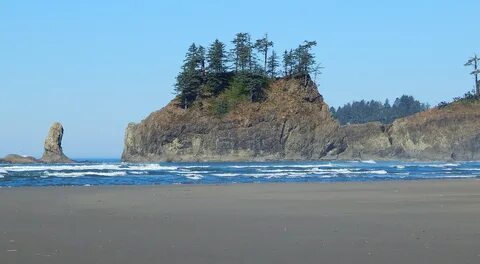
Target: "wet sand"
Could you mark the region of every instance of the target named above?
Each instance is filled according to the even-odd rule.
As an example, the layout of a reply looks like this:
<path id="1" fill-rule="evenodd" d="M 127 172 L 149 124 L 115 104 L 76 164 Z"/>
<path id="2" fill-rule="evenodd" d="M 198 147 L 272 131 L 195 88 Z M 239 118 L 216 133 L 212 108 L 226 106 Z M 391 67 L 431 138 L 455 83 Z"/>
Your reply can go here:
<path id="1" fill-rule="evenodd" d="M 259 184 L 216 186 L 158 186 L 11 188 L 0 188 L 0 264 L 19 263 L 195 263 L 342 263 L 480 263 L 480 180 L 459 180 L 455 181 L 420 181 L 402 182 L 295 184 Z"/>

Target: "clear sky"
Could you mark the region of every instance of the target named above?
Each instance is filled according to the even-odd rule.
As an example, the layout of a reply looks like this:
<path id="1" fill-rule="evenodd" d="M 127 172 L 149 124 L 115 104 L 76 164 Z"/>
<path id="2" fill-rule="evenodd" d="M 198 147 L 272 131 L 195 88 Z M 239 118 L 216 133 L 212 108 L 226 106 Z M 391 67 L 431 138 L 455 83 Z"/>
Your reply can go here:
<path id="1" fill-rule="evenodd" d="M 173 98 L 173 84 L 186 50 L 192 42 L 207 45 L 216 38 L 229 43 L 236 32 L 249 32 L 254 37 L 261 37 L 266 31 L 275 43 L 277 51 L 295 47 L 304 40 L 315 40 L 319 43 L 316 49 L 317 58 L 325 68 L 319 80 L 320 90 L 329 106 L 338 106 L 353 100 L 394 98 L 406 93 L 433 105 L 460 95 L 473 88 L 473 82 L 463 64 L 470 55 L 480 51 L 480 1 L 476 0 L 328 1 L 299 0 L 291 1 L 224 1 L 202 0 L 151 1 L 91 0 L 74 1 L 2 0 L 0 7 L 0 157 L 10 152 L 40 156 L 43 150 L 43 141 L 52 122 L 59 121 L 65 126 L 64 152 L 71 157 L 119 157 L 122 151 L 124 130 L 128 123 L 140 121 L 153 111 L 159 109 Z"/>

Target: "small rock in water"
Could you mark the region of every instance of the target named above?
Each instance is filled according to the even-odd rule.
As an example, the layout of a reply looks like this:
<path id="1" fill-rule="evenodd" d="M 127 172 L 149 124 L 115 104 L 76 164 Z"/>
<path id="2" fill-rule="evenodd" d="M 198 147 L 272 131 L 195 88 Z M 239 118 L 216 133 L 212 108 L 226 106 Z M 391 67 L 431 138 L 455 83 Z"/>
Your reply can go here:
<path id="1" fill-rule="evenodd" d="M 47 137 L 45 140 L 44 153 L 41 159 L 43 162 L 50 163 L 72 163 L 73 161 L 64 155 L 61 145 L 64 131 L 63 126 L 57 122 L 52 125 L 50 129 Z"/>

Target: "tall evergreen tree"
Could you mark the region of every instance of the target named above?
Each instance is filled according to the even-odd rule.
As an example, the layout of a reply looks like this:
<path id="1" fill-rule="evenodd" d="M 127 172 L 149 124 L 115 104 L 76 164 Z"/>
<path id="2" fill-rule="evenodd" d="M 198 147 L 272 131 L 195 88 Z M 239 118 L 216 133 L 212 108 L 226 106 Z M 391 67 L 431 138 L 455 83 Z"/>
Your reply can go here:
<path id="1" fill-rule="evenodd" d="M 304 41 L 304 43 L 300 45 L 299 46 L 295 51 L 296 67 L 296 74 L 298 74 L 303 75 L 304 81 L 304 86 L 307 86 L 308 82 L 308 77 L 310 73 L 314 70 L 315 64 L 315 57 L 311 51 L 312 48 L 317 45 L 316 41 Z"/>
<path id="2" fill-rule="evenodd" d="M 237 33 L 235 38 L 232 42 L 234 46 L 231 52 L 233 61 L 235 68 L 235 72 L 240 72 L 252 71 L 254 67 L 253 49 L 253 46 L 251 42 L 251 36 L 247 33 Z"/>
<path id="3" fill-rule="evenodd" d="M 268 40 L 268 34 L 264 34 L 266 35 L 262 38 L 257 40 L 254 46 L 257 51 L 264 56 L 264 70 L 265 74 L 267 72 L 268 52 L 270 47 L 273 47 L 273 42 Z"/>
<path id="4" fill-rule="evenodd" d="M 201 54 L 198 47 L 193 43 L 189 48 L 187 53 L 185 57 L 181 72 L 178 75 L 176 79 L 175 89 L 179 97 L 181 106 L 186 109 L 195 101 L 199 94 L 199 91 L 203 81 L 200 62 L 201 62 L 199 54 Z"/>
<path id="5" fill-rule="evenodd" d="M 271 54 L 268 58 L 267 64 L 267 68 L 266 72 L 273 80 L 277 74 L 277 69 L 279 66 L 278 57 L 275 51 L 273 50 Z"/>
<path id="6" fill-rule="evenodd" d="M 204 79 L 206 76 L 206 52 L 204 47 L 202 46 L 197 47 L 196 60 L 197 66 L 198 66 L 202 76 Z"/>
<path id="7" fill-rule="evenodd" d="M 213 42 L 211 46 L 209 47 L 207 56 L 208 66 L 208 71 L 211 73 L 215 73 L 217 74 L 224 73 L 228 70 L 225 64 L 227 58 L 225 48 L 225 44 L 224 44 L 217 39 Z"/>
<path id="8" fill-rule="evenodd" d="M 295 51 L 295 56 L 297 65 L 296 66 L 296 73 L 304 75 L 309 74 L 312 70 L 315 64 L 315 57 L 311 51 L 312 48 L 317 45 L 316 41 L 306 41 L 303 44 L 299 45 L 299 46 Z"/>
<path id="9" fill-rule="evenodd" d="M 465 66 L 471 66 L 473 67 L 473 71 L 470 74 L 474 76 L 475 84 L 475 91 L 477 96 L 480 96 L 480 82 L 478 76 L 480 73 L 480 68 L 479 70 L 480 64 L 480 59 L 475 53 L 474 57 L 472 57 L 466 62 Z"/>
<path id="10" fill-rule="evenodd" d="M 293 70 L 295 65 L 295 58 L 293 50 L 287 51 L 286 49 L 283 55 L 283 59 L 284 73 L 285 77 L 286 77 L 293 74 Z"/>

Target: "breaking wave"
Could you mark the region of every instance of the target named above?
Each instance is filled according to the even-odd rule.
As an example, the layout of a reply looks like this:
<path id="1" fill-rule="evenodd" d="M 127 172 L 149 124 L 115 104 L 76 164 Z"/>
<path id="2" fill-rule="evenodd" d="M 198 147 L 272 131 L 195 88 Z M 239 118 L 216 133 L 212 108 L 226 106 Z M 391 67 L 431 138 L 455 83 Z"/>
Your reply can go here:
<path id="1" fill-rule="evenodd" d="M 401 180 L 445 179 L 480 178 L 480 162 L 437 163 L 378 162 L 371 160 L 365 160 L 356 162 L 347 161 L 341 162 L 295 162 L 209 163 L 177 163 L 135 164 L 112 162 L 53 165 L 38 164 L 34 165 L 0 165 L 0 186 L 34 186 L 73 185 L 84 186 L 124 184 L 133 185 L 205 183 L 212 184 L 238 183 L 299 182 L 329 182 L 352 181 Z"/>

